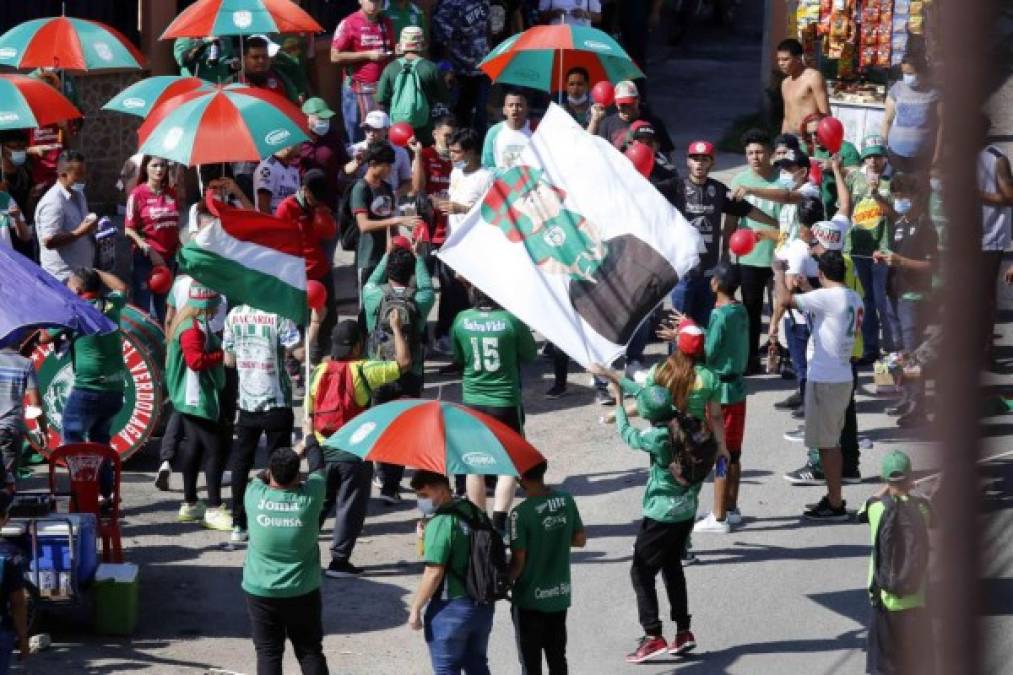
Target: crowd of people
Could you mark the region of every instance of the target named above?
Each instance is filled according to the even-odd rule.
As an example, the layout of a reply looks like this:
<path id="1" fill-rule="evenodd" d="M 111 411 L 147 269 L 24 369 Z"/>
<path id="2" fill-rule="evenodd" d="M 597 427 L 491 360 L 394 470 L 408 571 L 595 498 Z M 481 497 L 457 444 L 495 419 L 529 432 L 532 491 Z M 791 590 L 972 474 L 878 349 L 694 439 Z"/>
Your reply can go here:
<path id="1" fill-rule="evenodd" d="M 243 579 L 260 673 L 280 673 L 286 635 L 305 673 L 327 673 L 322 644 L 318 531 L 333 512 L 333 542 L 323 576 L 339 579 L 363 574 L 351 559 L 374 485 L 383 503 L 401 502 L 405 467 L 367 462 L 327 442 L 342 426 L 372 405 L 424 395 L 427 360 L 441 353 L 462 380 L 461 403 L 524 433 L 521 370 L 539 356 L 531 329 L 434 255 L 502 171 L 515 165 L 549 99 L 544 92 L 493 86 L 476 65 L 501 40 L 535 22 L 589 24 L 616 20 L 629 54 L 643 66 L 647 31 L 656 23 L 661 2 L 445 0 L 434 2 L 359 0 L 321 51 L 297 38 L 179 39 L 174 50 L 181 72 L 219 83 L 236 79 L 290 98 L 304 113 L 311 140 L 276 152 L 261 162 L 200 167 L 195 173 L 155 155 L 129 157 L 121 174 L 123 236 L 130 256 L 107 265 L 96 245 L 98 218 L 86 200 L 87 160 L 75 147 L 80 124 L 1 134 L 0 244 L 22 252 L 115 322 L 129 299 L 166 329 L 165 383 L 173 411 L 162 438 L 156 487 L 168 491 L 174 467 L 183 477 L 178 520 L 230 533 L 230 543 L 248 546 Z M 749 376 L 778 371 L 795 380 L 796 390 L 776 407 L 791 410 L 802 426 L 785 434 L 805 448 L 803 466 L 784 477 L 793 484 L 826 485 L 826 495 L 802 513 L 815 523 L 848 520 L 841 484 L 861 481 L 855 396 L 859 370 L 885 357 L 903 367 L 902 398 L 888 410 L 905 429 L 926 424 L 931 408 L 925 385 L 934 364 L 917 356 L 936 317 L 947 223 L 941 206 L 939 94 L 923 56 L 909 54 L 889 95 L 882 131 L 832 153 L 819 143 L 819 121 L 830 114 L 826 85 L 793 39 L 776 48 L 786 112 L 780 136 L 755 128 L 740 138 L 746 166 L 727 186 L 709 175 L 716 164 L 713 140 L 689 142 L 683 175 L 666 124 L 647 106 L 647 80 L 619 82 L 610 109 L 590 100 L 591 76 L 579 66 L 566 73 L 563 106 L 579 124 L 621 150 L 638 141 L 656 154 L 649 180 L 702 236 L 701 262 L 674 287 L 667 317 L 658 311 L 642 324 L 619 363 L 591 366 L 597 403 L 610 408 L 621 440 L 651 457 L 631 574 L 643 636 L 626 660 L 632 663 L 694 649 L 683 567 L 694 561 L 690 534 L 727 533 L 743 524 L 739 503 Z M 418 531 L 425 569 L 408 618 L 412 629 L 423 628 L 436 673 L 488 673 L 486 649 L 493 622 L 493 603 L 475 598 L 469 579 L 478 533 L 488 530 L 507 543 L 515 629 L 522 673 L 566 673 L 566 613 L 571 601 L 570 550 L 587 539 L 574 497 L 544 483 L 545 462 L 519 476 L 447 476 L 417 469 L 409 480 L 423 515 Z M 216 290 L 180 273 L 166 295 L 148 287 L 152 268 L 174 265 L 180 245 L 214 220 L 203 199 L 208 196 L 297 223 L 302 232 L 307 279 L 323 283 L 328 299 L 304 325 L 245 304 L 233 305 Z M 110 442 L 112 421 L 123 405 L 125 369 L 119 335 L 83 336 L 47 331 L 39 339 L 69 344 L 76 379 L 62 415 L 62 441 Z M 1013 226 L 1013 179 L 1008 158 L 990 145 L 978 158 L 991 323 L 995 315 L 995 284 Z M 31 363 L 7 348 L 0 355 L 0 439 L 7 481 L 14 484 L 24 432 L 22 400 L 40 400 Z M 924 579 L 906 592 L 873 585 L 880 624 L 870 634 L 870 665 L 892 673 L 899 632 L 923 620 Z M 885 491 L 861 510 L 875 531 L 896 503 L 910 502 L 911 461 L 895 452 L 884 463 Z M 317 95 L 308 49 L 341 69 L 340 107 Z M 355 288 L 335 288 L 334 261 L 338 244 L 355 253 Z M 549 399 L 566 395 L 570 358 L 547 342 L 554 373 Z M 665 640 L 654 580 L 661 571 L 677 632 Z M 730 235 L 745 228 L 756 235 L 749 254 L 730 256 Z M 698 517 L 698 492 L 713 465 L 714 504 Z M 405 149 L 387 137 L 394 123 L 409 122 L 416 132 Z M 647 369 L 645 350 L 657 338 L 669 343 L 663 360 Z M 338 299 L 357 297 L 358 315 L 341 320 Z M 269 465 L 251 478 L 262 437 Z M 231 468 L 231 509 L 222 491 L 225 468 Z M 33 74 L 59 88 L 66 84 L 47 70 Z M 502 101 L 501 120 L 489 125 L 493 100 Z M 205 470 L 206 500 L 198 498 L 198 473 Z M 631 426 L 629 415 L 641 416 L 649 427 Z M 526 499 L 513 505 L 519 481 Z M 988 365 L 992 338 L 980 353 Z"/>

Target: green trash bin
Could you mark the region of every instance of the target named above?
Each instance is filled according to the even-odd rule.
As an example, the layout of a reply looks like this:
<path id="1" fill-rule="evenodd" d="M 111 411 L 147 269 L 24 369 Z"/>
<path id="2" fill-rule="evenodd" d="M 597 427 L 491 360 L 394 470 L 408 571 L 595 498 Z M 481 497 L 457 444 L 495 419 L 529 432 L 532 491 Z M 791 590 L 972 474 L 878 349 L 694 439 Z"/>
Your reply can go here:
<path id="1" fill-rule="evenodd" d="M 99 564 L 93 584 L 95 603 L 95 619 L 94 624 L 97 632 L 101 634 L 126 636 L 132 634 L 136 626 L 138 615 L 139 593 L 139 567 L 134 564 Z"/>

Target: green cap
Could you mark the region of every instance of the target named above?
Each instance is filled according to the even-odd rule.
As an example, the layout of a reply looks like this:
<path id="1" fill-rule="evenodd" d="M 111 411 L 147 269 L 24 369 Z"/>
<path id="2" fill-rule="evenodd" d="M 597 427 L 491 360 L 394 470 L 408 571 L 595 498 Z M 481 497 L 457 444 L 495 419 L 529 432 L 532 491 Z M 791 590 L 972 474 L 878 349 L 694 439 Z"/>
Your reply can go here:
<path id="1" fill-rule="evenodd" d="M 302 107 L 302 112 L 308 115 L 313 115 L 321 119 L 329 119 L 335 116 L 335 112 L 329 108 L 324 100 L 318 97 L 314 97 L 307 100 Z"/>
<path id="2" fill-rule="evenodd" d="M 885 156 L 888 154 L 886 144 L 882 136 L 878 134 L 873 134 L 865 137 L 863 144 L 863 148 L 860 156 L 863 160 L 868 157 L 873 156 Z"/>
<path id="3" fill-rule="evenodd" d="M 636 397 L 638 412 L 643 418 L 653 423 L 666 421 L 672 418 L 675 412 L 670 391 L 663 387 L 656 385 L 641 388 Z"/>
<path id="4" fill-rule="evenodd" d="M 187 300 L 187 304 L 198 309 L 215 309 L 219 306 L 221 299 L 220 294 L 213 290 L 194 281 L 190 286 Z"/>
<path id="5" fill-rule="evenodd" d="M 910 477 L 912 469 L 910 458 L 903 452 L 895 449 L 885 456 L 882 463 L 881 474 L 883 480 L 890 482 L 897 482 L 905 480 Z"/>

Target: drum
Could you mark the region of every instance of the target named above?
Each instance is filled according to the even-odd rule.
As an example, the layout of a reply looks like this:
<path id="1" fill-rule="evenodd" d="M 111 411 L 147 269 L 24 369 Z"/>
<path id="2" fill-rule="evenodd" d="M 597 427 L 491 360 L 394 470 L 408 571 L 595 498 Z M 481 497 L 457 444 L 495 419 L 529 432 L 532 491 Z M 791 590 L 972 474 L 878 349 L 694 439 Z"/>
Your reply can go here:
<path id="1" fill-rule="evenodd" d="M 113 421 L 110 446 L 119 453 L 124 461 L 140 450 L 160 426 L 165 395 L 164 376 L 164 337 L 160 328 L 150 317 L 134 307 L 126 306 L 121 313 L 121 331 L 124 363 L 127 374 L 123 407 Z M 62 444 L 62 412 L 74 381 L 70 350 L 56 351 L 54 344 L 36 345 L 29 357 L 35 366 L 43 407 L 49 427 L 46 448 L 36 446 L 33 437 L 38 437 L 36 420 L 28 420 L 29 438 L 37 451 L 48 457 L 48 448 L 55 448 Z"/>

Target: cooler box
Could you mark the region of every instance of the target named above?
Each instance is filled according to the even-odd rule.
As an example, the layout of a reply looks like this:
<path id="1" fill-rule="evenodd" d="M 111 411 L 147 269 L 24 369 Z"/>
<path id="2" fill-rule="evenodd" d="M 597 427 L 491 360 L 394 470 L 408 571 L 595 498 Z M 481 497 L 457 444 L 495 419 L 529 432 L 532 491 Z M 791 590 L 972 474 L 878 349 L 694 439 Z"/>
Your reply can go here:
<path id="1" fill-rule="evenodd" d="M 77 582 L 79 586 L 87 586 L 92 580 L 98 566 L 98 558 L 96 538 L 96 518 L 94 514 L 60 514 L 58 519 L 41 519 L 37 520 L 38 548 L 36 559 L 32 561 L 31 570 L 36 569 L 36 564 L 40 572 L 54 572 L 59 579 L 59 573 L 69 573 L 71 569 L 71 558 L 70 543 L 68 539 L 68 521 L 72 531 Z"/>
<path id="2" fill-rule="evenodd" d="M 95 628 L 98 633 L 110 635 L 131 635 L 137 624 L 139 599 L 139 570 L 136 564 L 100 564 L 96 572 L 93 585 L 95 601 Z"/>

